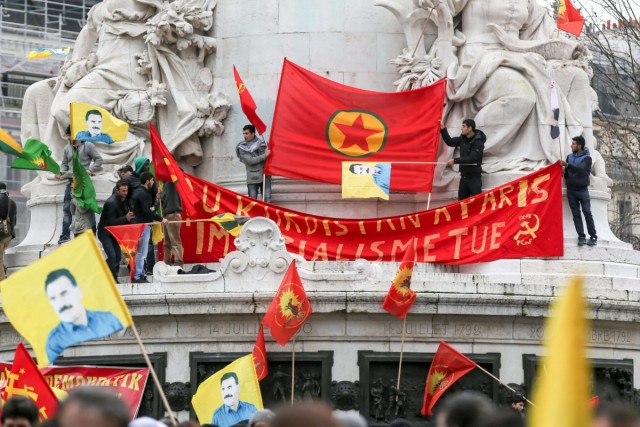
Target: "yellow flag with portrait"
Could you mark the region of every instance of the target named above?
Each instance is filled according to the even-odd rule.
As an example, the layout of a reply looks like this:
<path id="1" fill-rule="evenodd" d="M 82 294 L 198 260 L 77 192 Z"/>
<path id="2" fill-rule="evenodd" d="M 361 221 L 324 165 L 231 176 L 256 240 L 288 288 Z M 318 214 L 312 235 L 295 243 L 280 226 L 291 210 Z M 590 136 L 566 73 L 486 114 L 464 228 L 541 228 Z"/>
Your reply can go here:
<path id="1" fill-rule="evenodd" d="M 254 412 L 263 409 L 262 399 L 252 353 L 240 358 L 218 371 L 201 383 L 192 399 L 192 405 L 201 424 L 213 424 L 219 427 L 229 427 L 241 421 L 250 419 Z"/>
<path id="2" fill-rule="evenodd" d="M 101 143 L 112 144 L 112 143 L 125 140 L 127 136 L 129 125 L 125 122 L 113 116 L 105 109 L 89 104 L 77 102 L 72 102 L 70 106 L 71 134 L 73 139 L 95 143 Z"/>
<path id="3" fill-rule="evenodd" d="M 385 200 L 389 200 L 389 194 L 391 174 L 391 163 L 369 162 L 342 162 L 342 198 L 379 198 Z"/>
<path id="4" fill-rule="evenodd" d="M 29 342 L 35 353 L 39 366 L 49 365 L 67 348 L 85 341 L 107 337 L 133 324 L 129 311 L 118 291 L 112 275 L 102 256 L 91 231 L 87 231 L 66 244 L 37 261 L 15 273 L 0 283 L 0 287 L 4 312 L 16 331 Z"/>

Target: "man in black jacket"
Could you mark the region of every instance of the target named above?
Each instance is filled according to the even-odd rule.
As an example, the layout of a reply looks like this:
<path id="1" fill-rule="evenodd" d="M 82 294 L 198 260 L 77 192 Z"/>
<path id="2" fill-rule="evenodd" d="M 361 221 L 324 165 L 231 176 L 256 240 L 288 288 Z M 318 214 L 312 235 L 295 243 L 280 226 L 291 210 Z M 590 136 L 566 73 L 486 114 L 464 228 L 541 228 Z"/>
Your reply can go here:
<path id="1" fill-rule="evenodd" d="M 133 212 L 129 211 L 128 206 L 126 202 L 129 189 L 127 183 L 123 180 L 119 180 L 116 184 L 114 193 L 105 201 L 99 223 L 97 235 L 102 245 L 107 257 L 106 261 L 117 283 L 118 270 L 121 257 L 121 250 L 117 241 L 105 227 L 110 226 L 124 225 L 129 223 L 134 217 Z"/>
<path id="2" fill-rule="evenodd" d="M 132 223 L 150 223 L 154 221 L 162 222 L 163 224 L 167 224 L 168 220 L 160 216 L 151 209 L 154 204 L 152 193 L 152 189 L 155 183 L 155 180 L 152 174 L 148 172 L 143 172 L 140 176 L 140 186 L 134 189 L 130 200 L 131 206 L 134 216 Z M 134 283 L 146 283 L 144 268 L 144 264 L 148 252 L 150 236 L 151 235 L 150 226 L 147 226 L 142 233 L 138 245 L 138 250 L 136 256 L 134 275 Z"/>
<path id="3" fill-rule="evenodd" d="M 6 277 L 6 268 L 4 265 L 4 253 L 10 244 L 15 235 L 14 229 L 16 224 L 16 214 L 17 208 L 15 203 L 9 196 L 4 182 L 0 182 L 0 221 L 2 221 L 0 224 L 0 280 L 4 280 Z"/>
<path id="4" fill-rule="evenodd" d="M 450 147 L 459 147 L 460 151 L 459 157 L 448 160 L 447 166 L 451 167 L 455 164 L 459 164 L 461 176 L 458 193 L 458 200 L 462 200 L 482 192 L 481 167 L 486 136 L 482 131 L 476 128 L 475 120 L 469 119 L 465 119 L 462 124 L 460 136 L 451 138 L 444 124 L 441 126 L 441 135 L 445 143 Z"/>
<path id="5" fill-rule="evenodd" d="M 585 148 L 585 139 L 581 136 L 577 136 L 572 139 L 571 147 L 572 151 L 565 161 L 560 162 L 565 168 L 564 174 L 567 192 L 567 197 L 570 208 L 572 212 L 574 225 L 578 235 L 578 246 L 582 246 L 586 243 L 589 247 L 597 245 L 597 235 L 593 218 L 590 206 L 590 197 L 588 189 L 590 182 L 590 177 L 592 162 L 588 148 Z M 580 209 L 582 208 L 590 238 L 588 242 L 586 240 Z"/>

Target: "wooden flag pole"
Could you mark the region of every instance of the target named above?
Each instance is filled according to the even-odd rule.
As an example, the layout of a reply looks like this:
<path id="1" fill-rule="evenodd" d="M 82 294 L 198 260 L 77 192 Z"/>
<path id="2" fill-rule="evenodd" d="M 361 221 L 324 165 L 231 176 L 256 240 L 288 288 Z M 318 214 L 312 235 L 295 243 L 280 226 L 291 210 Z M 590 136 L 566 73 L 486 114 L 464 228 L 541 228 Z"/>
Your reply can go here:
<path id="1" fill-rule="evenodd" d="M 294 399 L 294 394 L 295 368 L 295 337 L 294 335 L 292 342 L 292 355 L 291 386 L 291 404 L 293 407 Z"/>
<path id="2" fill-rule="evenodd" d="M 403 349 L 405 337 L 406 327 L 406 320 L 407 316 L 405 315 L 403 322 L 401 340 L 401 342 L 399 364 L 397 379 L 397 383 L 396 388 L 397 388 L 397 392 L 399 392 L 400 388 L 400 383 L 402 366 L 403 356 Z M 397 393 L 396 394 L 395 399 L 397 403 L 399 393 Z"/>
<path id="3" fill-rule="evenodd" d="M 428 23 L 433 11 L 435 7 L 436 6 L 432 7 L 423 25 L 422 31 L 417 43 L 412 53 L 412 57 L 414 57 L 417 50 L 426 30 Z"/>
<path id="4" fill-rule="evenodd" d="M 503 383 L 501 380 L 485 369 L 480 366 L 480 365 L 476 364 L 476 367 L 492 378 L 500 384 L 502 385 L 514 393 L 520 393 L 514 389 L 507 384 Z M 529 404 L 534 407 L 537 405 L 533 404 L 530 400 L 523 396 L 524 400 Z"/>
<path id="5" fill-rule="evenodd" d="M 149 358 L 135 324 L 132 322 L 131 328 L 139 345 L 146 363 L 149 369 L 166 411 L 169 415 L 171 422 L 174 427 L 177 427 L 178 424 L 174 414 L 170 407 L 166 396 Z"/>

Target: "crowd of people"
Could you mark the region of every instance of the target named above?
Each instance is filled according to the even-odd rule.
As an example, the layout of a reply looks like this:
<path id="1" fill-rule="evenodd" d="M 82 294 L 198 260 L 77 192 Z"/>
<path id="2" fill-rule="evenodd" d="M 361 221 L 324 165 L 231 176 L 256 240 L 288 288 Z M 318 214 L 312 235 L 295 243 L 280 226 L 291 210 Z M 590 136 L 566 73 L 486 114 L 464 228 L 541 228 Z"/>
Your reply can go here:
<path id="1" fill-rule="evenodd" d="M 105 387 L 79 387 L 70 391 L 68 397 L 62 401 L 55 417 L 40 423 L 38 407 L 32 400 L 24 396 L 13 396 L 6 401 L 2 409 L 1 421 L 3 427 L 119 427 L 214 427 L 213 424 L 200 424 L 195 420 L 180 421 L 174 426 L 172 419 L 168 416 L 158 420 L 148 417 L 140 417 L 130 421 L 129 409 L 116 393 Z M 452 395 L 444 401 L 433 419 L 424 421 L 412 422 L 405 419 L 396 419 L 388 423 L 388 427 L 416 427 L 427 424 L 437 427 L 525 427 L 524 399 L 519 395 L 514 395 L 512 406 L 497 407 L 486 395 L 470 391 L 463 391 Z M 368 427 L 368 420 L 356 411 L 333 410 L 325 403 L 304 401 L 290 405 L 286 404 L 273 410 L 265 409 L 255 412 L 250 418 L 237 423 L 232 427 Z M 615 403 L 602 405 L 595 409 L 592 427 L 640 427 L 640 413 L 628 404 Z"/>

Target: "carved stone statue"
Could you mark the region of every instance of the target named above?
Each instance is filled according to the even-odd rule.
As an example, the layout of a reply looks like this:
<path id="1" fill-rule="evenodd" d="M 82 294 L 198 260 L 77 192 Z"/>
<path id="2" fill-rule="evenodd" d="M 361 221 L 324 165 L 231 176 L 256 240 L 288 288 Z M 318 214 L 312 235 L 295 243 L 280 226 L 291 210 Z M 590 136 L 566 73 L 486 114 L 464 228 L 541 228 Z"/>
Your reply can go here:
<path id="1" fill-rule="evenodd" d="M 382 379 L 377 378 L 372 384 L 370 391 L 371 399 L 371 410 L 373 418 L 377 420 L 383 420 L 384 416 L 383 396 L 382 395 L 384 388 Z"/>
<path id="2" fill-rule="evenodd" d="M 141 141 L 148 136 L 148 123 L 155 117 L 162 138 L 174 155 L 184 163 L 194 166 L 202 160 L 202 149 L 198 137 L 223 133 L 222 122 L 230 106 L 226 97 L 218 93 L 210 93 L 213 81 L 211 72 L 204 64 L 205 57 L 216 49 L 216 41 L 205 34 L 212 27 L 214 2 L 210 0 L 175 0 L 169 3 L 158 0 L 104 0 L 90 9 L 86 24 L 79 34 L 71 54 L 58 77 L 32 85 L 27 92 L 23 106 L 23 137 L 38 138 L 52 146 L 55 156 L 67 142 L 64 138 L 66 128 L 69 124 L 69 103 L 84 102 L 104 108 L 114 115 L 130 124 L 130 134 L 126 140 L 111 145 L 97 144 L 107 165 L 121 164 L 130 161 L 142 151 Z M 47 117 L 46 107 L 50 107 L 51 117 Z M 43 101 L 50 101 L 50 105 L 43 106 Z M 97 40 L 97 50 L 91 52 Z"/>
<path id="3" fill-rule="evenodd" d="M 447 103 L 442 120 L 450 130 L 457 130 L 464 118 L 474 118 L 477 125 L 487 136 L 482 167 L 485 173 L 534 170 L 566 157 L 572 136 L 583 134 L 591 150 L 595 149 L 592 128 L 592 110 L 597 107 L 597 99 L 590 85 L 589 53 L 582 43 L 558 35 L 554 20 L 535 0 L 516 0 L 506 3 L 502 0 L 413 0 L 413 7 L 406 7 L 389 0 L 376 0 L 376 4 L 391 10 L 403 26 L 409 49 L 393 61 L 404 75 L 397 83 L 399 91 L 427 85 L 439 78 L 447 76 Z M 456 175 L 441 167 L 436 170 L 435 185 L 446 186 Z M 450 158 L 452 149 L 441 145 L 438 155 L 440 160 Z M 428 17 L 430 21 L 425 38 L 427 43 L 419 43 L 424 21 Z"/>

